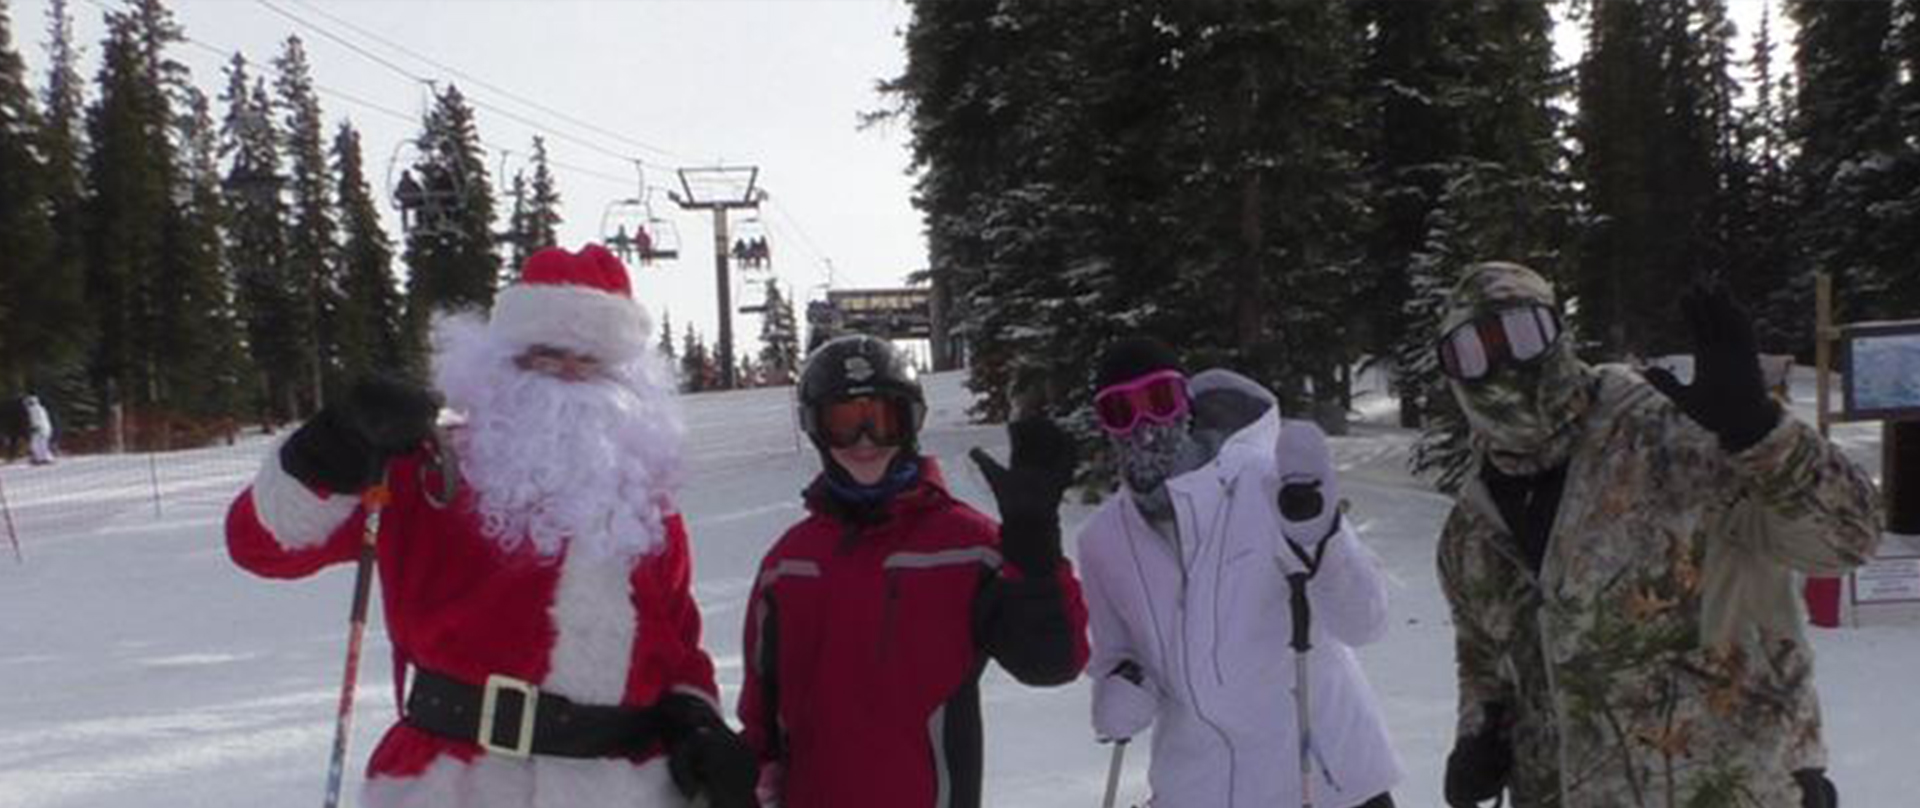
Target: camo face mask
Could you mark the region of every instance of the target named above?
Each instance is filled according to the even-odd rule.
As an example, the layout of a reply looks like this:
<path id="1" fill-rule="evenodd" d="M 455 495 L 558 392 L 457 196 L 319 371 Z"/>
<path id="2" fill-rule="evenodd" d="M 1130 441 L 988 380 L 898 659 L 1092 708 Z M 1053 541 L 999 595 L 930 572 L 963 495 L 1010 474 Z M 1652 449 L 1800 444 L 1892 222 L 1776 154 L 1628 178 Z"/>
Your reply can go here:
<path id="1" fill-rule="evenodd" d="M 1533 474 L 1564 463 L 1571 453 L 1577 422 L 1590 402 L 1594 371 L 1572 353 L 1571 341 L 1561 337 L 1545 353 L 1525 362 L 1503 362 L 1470 382 L 1450 376 L 1447 382 L 1469 421 L 1472 442 L 1498 470 L 1510 474 Z M 1488 263 L 1470 267 L 1450 296 L 1440 334 L 1453 335 L 1461 326 L 1523 306 L 1555 306 L 1552 287 L 1535 272 L 1516 264 Z"/>

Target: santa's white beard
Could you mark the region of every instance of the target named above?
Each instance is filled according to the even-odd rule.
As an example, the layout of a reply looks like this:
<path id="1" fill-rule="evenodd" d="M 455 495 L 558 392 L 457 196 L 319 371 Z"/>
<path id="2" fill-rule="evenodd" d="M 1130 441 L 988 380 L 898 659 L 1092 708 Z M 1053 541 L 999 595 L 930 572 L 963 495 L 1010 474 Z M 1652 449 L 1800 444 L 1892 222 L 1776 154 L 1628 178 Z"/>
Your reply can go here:
<path id="1" fill-rule="evenodd" d="M 573 382 L 519 369 L 512 361 L 518 347 L 492 345 L 482 326 L 456 322 L 436 326 L 436 381 L 452 407 L 466 415 L 466 424 L 454 438 L 463 480 L 475 493 L 477 511 L 487 535 L 511 550 L 526 547 L 552 557 L 567 549 L 628 561 L 658 548 L 665 537 L 663 517 L 680 479 L 683 426 L 663 370 L 649 355 L 626 365 L 607 367 L 608 376 Z"/>

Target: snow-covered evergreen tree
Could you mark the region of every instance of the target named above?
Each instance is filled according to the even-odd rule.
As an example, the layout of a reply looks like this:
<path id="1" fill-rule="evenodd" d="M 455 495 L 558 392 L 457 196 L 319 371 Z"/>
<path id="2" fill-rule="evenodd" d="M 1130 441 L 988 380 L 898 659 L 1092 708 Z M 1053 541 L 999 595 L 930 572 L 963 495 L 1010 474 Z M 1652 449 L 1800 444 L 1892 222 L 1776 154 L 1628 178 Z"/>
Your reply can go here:
<path id="1" fill-rule="evenodd" d="M 784 385 L 793 383 L 797 376 L 800 359 L 799 337 L 795 315 L 791 304 L 781 292 L 777 282 L 767 282 L 764 302 L 761 306 L 762 323 L 760 336 L 762 347 L 759 353 L 759 373 L 763 384 Z"/>
<path id="2" fill-rule="evenodd" d="M 285 271 L 303 305 L 295 309 L 296 319 L 281 325 L 293 331 L 300 357 L 298 383 L 302 400 L 315 410 L 325 401 L 325 388 L 339 384 L 336 322 L 341 292 L 336 247 L 337 225 L 323 129 L 324 124 L 303 42 L 296 35 L 285 40 L 280 56 L 275 60 L 275 106 L 282 114 L 280 131 L 284 132 L 290 203 Z"/>
<path id="3" fill-rule="evenodd" d="M 333 174 L 337 181 L 335 194 L 340 210 L 341 240 L 338 252 L 342 292 L 334 330 L 341 377 L 349 382 L 372 373 L 401 373 L 407 366 L 407 352 L 403 334 L 403 308 L 398 285 L 393 273 L 393 245 L 381 222 L 366 176 L 360 134 L 349 123 L 342 123 L 335 134 L 331 151 Z"/>
<path id="4" fill-rule="evenodd" d="M 417 140 L 421 162 L 410 169 L 426 185 L 437 210 L 407 234 L 404 259 L 409 269 L 407 280 L 407 314 L 409 334 L 418 356 L 424 357 L 425 331 L 431 313 L 438 310 L 487 309 L 492 304 L 501 264 L 493 232 L 494 202 L 473 111 L 456 86 L 437 94 Z"/>
<path id="5" fill-rule="evenodd" d="M 245 57 L 236 55 L 227 67 L 227 89 L 222 98 L 227 108 L 222 130 L 222 148 L 228 164 L 226 176 L 228 218 L 227 253 L 233 269 L 238 311 L 246 334 L 249 353 L 260 374 L 262 415 L 274 422 L 298 417 L 298 369 L 304 366 L 297 334 L 283 325 L 298 320 L 305 305 L 295 292 L 299 288 L 286 267 L 288 209 L 282 193 L 280 138 L 264 83 L 252 77 Z"/>
<path id="6" fill-rule="evenodd" d="M 50 177 L 38 143 L 43 122 L 26 78 L 24 64 L 12 41 L 10 12 L 5 0 L 0 0 L 0 255 L 6 255 L 4 269 L 0 269 L 0 395 L 17 395 L 26 391 L 44 344 L 44 330 L 53 323 L 42 322 L 31 308 L 33 278 L 51 259 L 55 239 L 46 199 Z"/>

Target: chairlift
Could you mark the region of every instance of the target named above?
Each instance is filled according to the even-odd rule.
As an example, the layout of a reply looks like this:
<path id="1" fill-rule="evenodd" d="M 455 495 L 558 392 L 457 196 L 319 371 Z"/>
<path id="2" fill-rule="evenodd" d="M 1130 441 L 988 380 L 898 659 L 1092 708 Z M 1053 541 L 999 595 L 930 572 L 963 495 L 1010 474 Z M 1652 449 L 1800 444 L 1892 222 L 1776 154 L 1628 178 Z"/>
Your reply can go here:
<path id="1" fill-rule="evenodd" d="M 624 261 L 647 265 L 678 259 L 680 240 L 676 224 L 671 220 L 657 214 L 650 203 L 651 189 L 646 188 L 642 172 L 639 196 L 613 200 L 603 211 L 601 230 L 603 243 Z"/>
<path id="2" fill-rule="evenodd" d="M 459 173 L 446 163 L 446 158 L 423 139 L 401 141 L 389 163 L 389 184 L 393 203 L 401 215 L 402 225 L 409 233 L 428 235 L 451 233 L 459 228 L 455 215 L 463 205 L 465 184 Z"/>
<path id="3" fill-rule="evenodd" d="M 773 268 L 765 229 L 756 213 L 742 220 L 739 224 L 730 253 L 738 265 L 747 270 L 769 271 Z"/>

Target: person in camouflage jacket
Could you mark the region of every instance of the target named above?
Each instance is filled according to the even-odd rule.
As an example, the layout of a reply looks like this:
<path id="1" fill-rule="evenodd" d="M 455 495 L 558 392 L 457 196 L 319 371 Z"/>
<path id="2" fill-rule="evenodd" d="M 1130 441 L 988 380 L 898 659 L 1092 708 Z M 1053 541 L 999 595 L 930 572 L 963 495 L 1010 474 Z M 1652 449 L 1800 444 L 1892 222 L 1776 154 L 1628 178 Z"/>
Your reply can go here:
<path id="1" fill-rule="evenodd" d="M 1835 806 L 1838 796 L 1824 775 L 1825 751 L 1794 573 L 1839 574 L 1870 557 L 1879 539 L 1878 498 L 1869 477 L 1805 424 L 1785 416 L 1761 385 L 1751 326 L 1723 291 L 1697 290 L 1681 302 L 1697 343 L 1694 384 L 1685 387 L 1663 371 L 1586 365 L 1563 336 L 1551 286 L 1531 269 L 1493 262 L 1471 267 L 1448 299 L 1437 354 L 1468 420 L 1475 459 L 1440 539 L 1437 565 L 1457 630 L 1458 733 L 1444 783 L 1449 806 L 1474 806 L 1507 792 L 1515 808 L 1674 808 Z"/>

